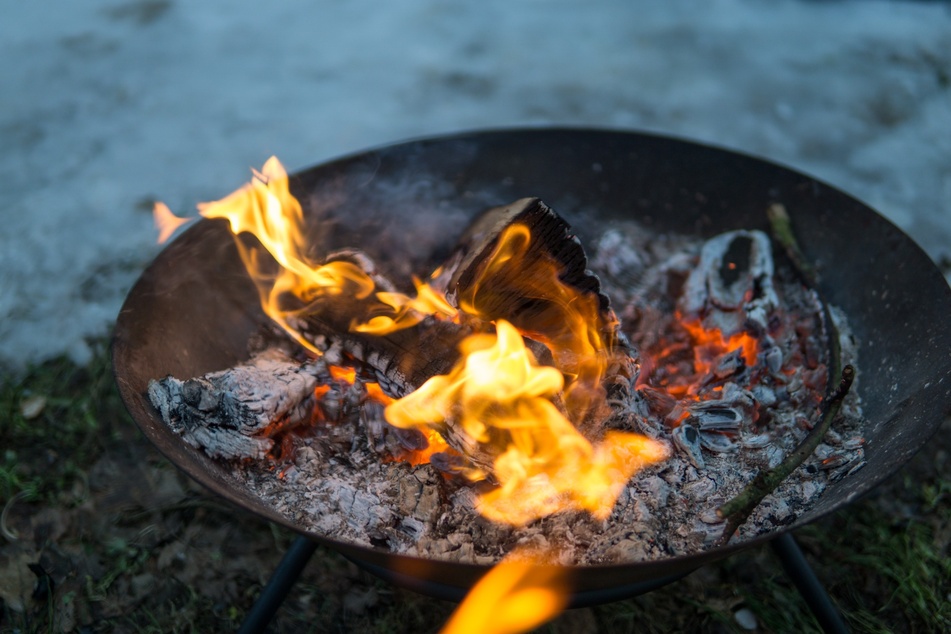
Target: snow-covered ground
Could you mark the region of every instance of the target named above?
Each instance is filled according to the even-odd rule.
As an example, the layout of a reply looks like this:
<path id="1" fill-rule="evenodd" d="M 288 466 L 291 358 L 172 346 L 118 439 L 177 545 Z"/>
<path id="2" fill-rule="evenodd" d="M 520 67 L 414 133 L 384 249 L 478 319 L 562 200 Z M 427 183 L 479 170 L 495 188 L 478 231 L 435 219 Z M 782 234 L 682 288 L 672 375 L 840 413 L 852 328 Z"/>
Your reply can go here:
<path id="1" fill-rule="evenodd" d="M 768 157 L 814 175 L 868 202 L 909 233 L 936 260 L 951 257 L 951 4 L 938 2 L 761 0 L 698 0 L 665 2 L 537 0 L 402 0 L 398 2 L 291 0 L 267 3 L 244 0 L 54 0 L 4 4 L 0 29 L 0 364 L 16 368 L 64 352 L 81 361 L 89 356 L 86 339 L 107 333 L 132 282 L 158 250 L 150 214 L 151 200 L 161 199 L 179 212 L 191 212 L 196 202 L 220 197 L 247 180 L 249 169 L 276 153 L 291 171 L 345 153 L 410 137 L 475 128 L 527 124 L 577 124 L 642 129 L 698 139 Z"/>

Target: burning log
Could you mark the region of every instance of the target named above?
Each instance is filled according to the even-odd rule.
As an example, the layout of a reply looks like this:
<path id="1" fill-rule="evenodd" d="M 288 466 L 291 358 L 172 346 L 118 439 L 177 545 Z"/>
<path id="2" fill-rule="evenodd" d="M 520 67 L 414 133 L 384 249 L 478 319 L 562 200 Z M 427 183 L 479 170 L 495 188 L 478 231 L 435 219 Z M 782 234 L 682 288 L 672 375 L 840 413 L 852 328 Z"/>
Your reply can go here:
<path id="1" fill-rule="evenodd" d="M 526 333 L 544 329 L 538 325 L 553 327 L 546 318 L 553 302 L 550 274 L 554 272 L 559 281 L 596 300 L 598 311 L 606 315 L 610 310 L 608 297 L 601 292 L 600 280 L 587 267 L 587 256 L 579 240 L 571 232 L 570 225 L 539 198 L 523 198 L 510 204 L 489 209 L 476 219 L 462 235 L 451 257 L 444 265 L 441 277 L 448 278 L 447 297 L 455 306 L 469 304 L 468 314 L 490 320 L 504 317 Z M 492 258 L 505 232 L 515 226 L 524 226 L 531 245 L 519 256 L 517 264 Z M 517 246 L 507 248 L 513 250 L 506 257 L 516 255 Z"/>
<path id="2" fill-rule="evenodd" d="M 183 381 L 170 376 L 149 382 L 148 392 L 150 400 L 171 428 L 193 447 L 204 449 L 212 457 L 229 459 L 242 458 L 263 459 L 273 447 L 275 434 L 310 420 L 314 405 L 314 389 L 323 376 L 328 377 L 326 363 L 319 359 L 301 363 L 294 361 L 277 349 L 269 349 L 245 363 L 222 371 Z"/>
<path id="3" fill-rule="evenodd" d="M 524 335 L 545 345 L 550 352 L 554 366 L 574 379 L 564 393 L 565 408 L 570 417 L 589 440 L 599 438 L 606 415 L 604 384 L 617 382 L 632 386 L 637 377 L 635 354 L 619 330 L 619 323 L 601 286 L 600 279 L 588 269 L 587 254 L 568 224 L 538 198 L 526 198 L 487 211 L 465 232 L 454 255 L 444 268 L 443 277 L 448 277 L 447 299 L 460 308 L 464 324 L 506 319 Z"/>
<path id="4" fill-rule="evenodd" d="M 332 278 L 328 286 L 316 287 L 312 281 L 287 283 L 284 289 L 265 288 L 266 310 L 310 348 L 320 353 L 324 376 L 328 365 L 354 364 L 373 376 L 388 397 L 403 398 L 434 377 L 447 376 L 460 358 L 460 345 L 469 335 L 491 329 L 490 321 L 509 320 L 529 339 L 524 340 L 534 359 L 577 378 L 563 395 L 551 394 L 553 406 L 564 412 L 590 412 L 604 400 L 600 382 L 610 349 L 620 342 L 616 321 L 597 277 L 587 270 L 585 252 L 565 221 L 538 199 L 525 199 L 487 211 L 470 226 L 432 283 L 443 290 L 455 306 L 444 303 L 434 290 L 417 282 L 418 300 L 400 294 L 369 257 L 354 248 L 333 253 L 318 267 L 299 267 Z M 285 375 L 307 375 L 312 379 L 289 390 L 284 397 L 302 411 L 315 404 L 310 392 L 319 382 L 302 367 L 287 360 L 279 368 L 262 358 L 228 372 L 182 382 L 168 377 L 150 388 L 153 403 L 190 443 L 220 457 L 261 457 L 274 445 L 270 435 L 300 421 L 297 415 L 283 421 L 288 403 L 261 402 L 260 394 L 279 389 Z M 472 466 L 491 477 L 500 449 L 477 441 L 452 415 L 437 427 L 444 440 Z M 624 370 L 629 383 L 636 374 L 636 364 L 624 353 L 612 366 L 615 375 Z M 404 446 L 426 442 L 421 434 L 391 428 Z M 437 456 L 435 462 L 448 468 L 459 464 L 459 457 Z M 589 440 L 596 440 L 601 429 L 588 426 Z"/>

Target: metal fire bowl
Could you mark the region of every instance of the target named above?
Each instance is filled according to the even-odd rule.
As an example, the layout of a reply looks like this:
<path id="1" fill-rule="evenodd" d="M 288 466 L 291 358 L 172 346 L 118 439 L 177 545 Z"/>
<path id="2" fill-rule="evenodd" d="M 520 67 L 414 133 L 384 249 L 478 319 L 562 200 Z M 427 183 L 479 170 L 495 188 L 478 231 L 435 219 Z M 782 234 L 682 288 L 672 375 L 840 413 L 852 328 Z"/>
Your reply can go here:
<path id="1" fill-rule="evenodd" d="M 815 179 L 767 161 L 687 141 L 630 132 L 584 129 L 525 129 L 477 132 L 413 141 L 353 155 L 303 171 L 290 179 L 292 191 L 302 202 L 317 253 L 347 246 L 360 247 L 398 277 L 427 273 L 446 253 L 471 217 L 487 208 L 528 196 L 539 196 L 570 221 L 583 242 L 620 219 L 635 219 L 651 228 L 707 236 L 740 228 L 768 229 L 764 210 L 777 201 L 789 209 L 806 256 L 820 267 L 822 296 L 846 311 L 859 343 L 859 388 L 868 422 L 865 469 L 829 486 L 817 504 L 790 526 L 743 543 L 660 560 L 573 568 L 574 605 L 611 600 L 649 590 L 741 549 L 756 546 L 847 505 L 893 474 L 927 442 L 951 411 L 951 289 L 936 267 L 912 240 L 864 204 Z M 142 431 L 167 458 L 201 484 L 234 504 L 328 546 L 392 582 L 441 597 L 458 598 L 488 569 L 482 566 L 404 556 L 306 531 L 240 486 L 221 465 L 186 444 L 167 428 L 145 394 L 149 380 L 170 374 L 183 379 L 228 367 L 246 358 L 248 338 L 266 319 L 224 221 L 200 221 L 176 240 L 146 269 L 126 300 L 116 324 L 113 353 L 116 380 L 124 402 Z"/>

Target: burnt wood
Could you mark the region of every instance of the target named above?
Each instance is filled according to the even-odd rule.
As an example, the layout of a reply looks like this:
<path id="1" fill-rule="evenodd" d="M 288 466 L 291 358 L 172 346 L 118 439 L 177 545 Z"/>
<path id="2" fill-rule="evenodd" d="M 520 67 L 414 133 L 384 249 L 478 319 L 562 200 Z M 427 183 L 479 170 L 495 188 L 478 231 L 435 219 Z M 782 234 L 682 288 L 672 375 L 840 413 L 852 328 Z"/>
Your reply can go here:
<path id="1" fill-rule="evenodd" d="M 572 568 L 576 602 L 621 598 L 745 548 L 758 545 L 848 504 L 894 473 L 923 446 L 951 412 L 951 334 L 951 289 L 938 269 L 912 240 L 864 204 L 809 176 L 754 157 L 672 138 L 612 130 L 533 129 L 490 131 L 419 140 L 353 155 L 301 172 L 292 178 L 292 192 L 302 200 L 308 220 L 340 220 L 314 240 L 325 252 L 357 244 L 389 272 L 389 263 L 409 271 L 429 270 L 452 251 L 452 241 L 480 211 L 529 194 L 554 203 L 584 242 L 586 232 L 630 217 L 651 227 L 707 237 L 730 230 L 768 229 L 765 211 L 772 203 L 783 203 L 792 217 L 806 258 L 820 268 L 822 296 L 844 310 L 860 343 L 858 389 L 868 421 L 865 468 L 830 485 L 818 504 L 785 529 L 744 542 L 664 560 Z M 114 336 L 114 368 L 120 393 L 137 424 L 162 453 L 197 481 L 232 502 L 300 533 L 301 529 L 234 483 L 224 468 L 171 432 L 146 397 L 148 381 L 163 376 L 197 376 L 247 360 L 247 339 L 265 320 L 226 226 L 220 221 L 201 221 L 178 238 L 154 260 L 131 291 L 119 315 Z M 323 535 L 305 533 L 394 582 L 465 589 L 487 571 L 485 566 L 420 559 L 338 541 Z"/>
<path id="2" fill-rule="evenodd" d="M 245 458 L 263 459 L 274 445 L 272 435 L 310 420 L 314 402 L 314 389 L 322 377 L 330 378 L 322 360 L 303 363 L 292 360 L 275 348 L 232 368 L 184 380 L 170 376 L 148 382 L 149 400 L 161 413 L 164 420 L 192 446 L 204 449 L 210 456 L 224 459 Z"/>

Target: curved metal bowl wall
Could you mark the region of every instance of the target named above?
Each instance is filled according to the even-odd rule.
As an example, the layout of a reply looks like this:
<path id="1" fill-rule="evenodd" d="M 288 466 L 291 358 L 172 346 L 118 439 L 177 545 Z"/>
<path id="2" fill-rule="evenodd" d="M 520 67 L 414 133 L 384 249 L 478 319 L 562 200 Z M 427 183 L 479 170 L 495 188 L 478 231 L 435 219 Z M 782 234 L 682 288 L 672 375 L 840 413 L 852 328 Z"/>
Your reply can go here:
<path id="1" fill-rule="evenodd" d="M 809 522 L 844 505 L 873 488 L 917 452 L 951 412 L 951 289 L 931 261 L 907 236 L 862 203 L 814 179 L 763 160 L 672 138 L 616 131 L 561 129 L 531 129 L 481 132 L 415 141 L 366 152 L 308 169 L 292 177 L 292 190 L 302 201 L 318 251 L 357 245 L 398 274 L 423 273 L 449 248 L 470 217 L 486 208 L 527 196 L 540 196 L 572 223 L 583 242 L 612 222 L 631 218 L 658 229 L 708 236 L 738 228 L 767 228 L 764 211 L 771 202 L 781 202 L 789 209 L 807 256 L 821 267 L 823 296 L 846 311 L 860 344 L 859 390 L 869 422 L 866 468 L 830 486 L 818 504 L 786 530 Z M 485 567 L 396 555 L 306 532 L 237 485 L 220 465 L 190 447 L 169 431 L 145 397 L 148 380 L 170 374 L 184 378 L 227 367 L 244 358 L 249 335 L 265 320 L 226 226 L 220 221 L 200 221 L 164 250 L 142 275 L 123 305 L 114 334 L 114 369 L 123 400 L 143 432 L 165 456 L 194 479 L 231 502 L 332 547 L 393 580 L 422 589 L 442 587 L 465 589 L 486 571 Z M 600 593 L 609 598 L 644 590 L 737 550 L 769 540 L 775 533 L 737 545 L 656 561 L 574 568 L 576 598 Z"/>

